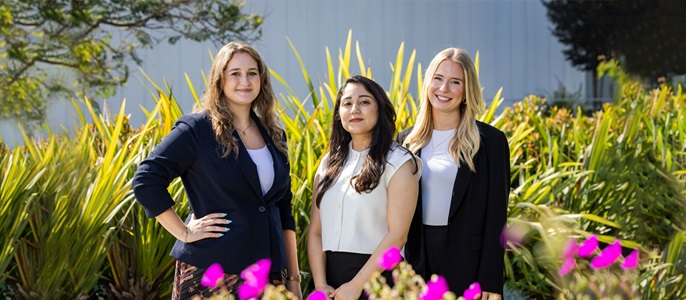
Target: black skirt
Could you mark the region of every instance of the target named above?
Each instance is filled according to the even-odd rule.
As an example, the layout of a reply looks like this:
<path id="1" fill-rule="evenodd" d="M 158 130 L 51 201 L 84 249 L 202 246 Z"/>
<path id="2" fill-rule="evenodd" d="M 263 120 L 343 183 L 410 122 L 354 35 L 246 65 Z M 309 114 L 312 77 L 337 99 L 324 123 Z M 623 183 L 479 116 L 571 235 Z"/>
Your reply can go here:
<path id="1" fill-rule="evenodd" d="M 445 251 L 446 247 L 447 230 L 447 226 L 441 226 L 423 225 L 424 231 L 426 249 L 427 275 L 426 281 L 430 279 L 431 274 L 437 274 L 441 275 L 444 274 L 443 266 L 445 265 L 446 255 Z"/>
<path id="2" fill-rule="evenodd" d="M 352 280 L 367 262 L 371 256 L 370 254 L 363 254 L 344 252 L 340 252 L 326 251 L 326 277 L 328 285 L 336 289 L 342 285 Z M 385 277 L 388 284 L 393 287 L 392 272 L 388 271 L 384 271 L 381 275 Z M 359 299 L 367 299 L 367 295 L 363 291 Z"/>

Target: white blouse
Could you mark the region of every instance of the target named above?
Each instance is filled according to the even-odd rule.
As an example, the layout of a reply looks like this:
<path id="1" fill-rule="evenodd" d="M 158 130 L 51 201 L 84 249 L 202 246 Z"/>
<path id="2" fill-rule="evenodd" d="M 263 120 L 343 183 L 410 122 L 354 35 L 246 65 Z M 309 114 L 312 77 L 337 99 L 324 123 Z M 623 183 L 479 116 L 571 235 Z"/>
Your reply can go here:
<path id="1" fill-rule="evenodd" d="M 387 188 L 392 177 L 399 167 L 414 156 L 395 144 L 388 155 L 384 172 L 377 187 L 368 193 L 357 193 L 351 184 L 351 180 L 354 175 L 358 174 L 370 150 L 360 152 L 353 150 L 350 143 L 348 157 L 339 177 L 324 194 L 319 208 L 322 231 L 322 241 L 323 251 L 336 251 L 365 254 L 372 254 L 388 232 L 387 221 Z M 324 175 L 328 159 L 328 153 L 320 163 L 317 173 L 322 179 Z M 422 164 L 418 157 L 418 177 L 421 176 Z"/>
<path id="2" fill-rule="evenodd" d="M 275 176 L 273 163 L 273 159 L 266 145 L 262 148 L 253 150 L 251 149 L 247 149 L 250 156 L 256 166 L 263 196 L 271 189 Z"/>
<path id="3" fill-rule="evenodd" d="M 458 171 L 458 167 L 449 151 L 450 140 L 454 134 L 454 130 L 442 131 L 434 130 L 429 144 L 423 148 L 421 154 L 424 172 L 420 181 L 422 201 L 422 220 L 425 225 L 442 226 L 447 226 L 454 184 Z"/>

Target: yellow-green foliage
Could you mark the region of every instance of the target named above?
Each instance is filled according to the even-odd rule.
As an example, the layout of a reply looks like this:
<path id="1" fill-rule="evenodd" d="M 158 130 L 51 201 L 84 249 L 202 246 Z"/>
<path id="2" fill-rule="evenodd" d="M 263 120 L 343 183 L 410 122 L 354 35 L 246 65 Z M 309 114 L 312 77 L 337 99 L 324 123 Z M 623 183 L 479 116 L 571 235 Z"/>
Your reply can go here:
<path id="1" fill-rule="evenodd" d="M 173 261 L 168 255 L 175 239 L 154 220 L 145 218 L 143 210 L 133 199 L 130 181 L 138 165 L 171 129 L 176 119 L 183 114 L 168 86 L 159 87 L 151 81 L 150 93 L 157 105 L 147 113 L 148 120 L 137 129 L 129 126 L 124 104 L 112 118 L 97 114 L 90 106 L 87 112 L 93 121 L 89 123 L 75 102 L 82 125 L 73 135 L 49 135 L 44 141 L 25 137 L 25 146 L 13 148 L 0 147 L 0 292 L 15 298 L 70 299 L 106 294 L 114 298 L 124 297 L 125 293 L 142 297 L 167 298 L 171 290 Z M 545 100 L 532 96 L 496 114 L 502 98 L 499 90 L 481 119 L 507 132 L 511 154 L 510 224 L 519 223 L 539 229 L 540 207 L 552 208 L 581 235 L 594 231 L 604 242 L 618 236 L 626 247 L 641 247 L 645 253 L 659 253 L 670 243 L 665 256 L 651 256 L 640 277 L 655 279 L 642 286 L 644 295 L 656 300 L 665 295 L 684 295 L 683 270 L 686 247 L 683 242 L 684 216 L 686 125 L 686 99 L 679 86 L 675 91 L 665 85 L 651 91 L 632 82 L 625 82 L 617 100 L 590 116 L 574 111 L 547 106 Z M 294 57 L 300 62 L 309 95 L 297 96 L 285 80 L 272 71 L 272 79 L 284 86 L 286 93 L 279 95 L 279 113 L 286 130 L 291 168 L 294 214 L 296 218 L 300 267 L 305 275 L 309 274 L 306 252 L 306 232 L 308 224 L 314 173 L 327 147 L 335 95 L 343 79 L 356 72 L 372 77 L 372 70 L 365 66 L 357 42 L 353 53 L 352 35 L 348 35 L 346 46 L 334 57 L 326 50 L 327 66 L 325 82 L 313 83 L 293 44 Z M 506 257 L 507 283 L 531 294 L 554 295 L 560 290 L 554 271 L 558 263 L 555 259 L 541 260 L 535 248 L 539 241 L 548 241 L 545 231 L 533 230 L 519 250 L 508 250 Z M 399 130 L 412 124 L 417 111 L 417 96 L 422 79 L 422 66 L 415 62 L 415 52 L 407 54 L 402 44 L 392 66 L 393 72 L 387 92 L 397 109 Z M 176 209 L 183 215 L 189 211 L 181 182 L 175 179 L 169 189 L 177 203 Z M 312 288 L 309 276 L 304 275 L 303 286 L 306 293 Z M 196 90 L 189 81 L 189 87 L 198 102 Z"/>

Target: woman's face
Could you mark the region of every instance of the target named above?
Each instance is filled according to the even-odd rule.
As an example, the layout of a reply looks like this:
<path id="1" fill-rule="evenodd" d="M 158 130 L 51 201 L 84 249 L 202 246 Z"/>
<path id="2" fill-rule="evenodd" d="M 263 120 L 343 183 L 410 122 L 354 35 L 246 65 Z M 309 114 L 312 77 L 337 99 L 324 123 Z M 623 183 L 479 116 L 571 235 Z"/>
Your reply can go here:
<path id="1" fill-rule="evenodd" d="M 224 76 L 225 78 L 223 89 L 224 94 L 228 99 L 230 106 L 234 107 L 245 106 L 250 106 L 252 102 L 258 95 L 260 91 L 260 76 L 257 62 L 248 54 L 243 52 L 239 52 L 234 54 L 228 63 Z"/>
<path id="2" fill-rule="evenodd" d="M 339 113 L 343 128 L 353 136 L 360 136 L 371 135 L 378 120 L 378 105 L 377 100 L 373 97 L 371 93 L 366 90 L 362 84 L 354 83 L 348 83 L 345 87 L 342 94 L 340 102 Z"/>
<path id="3" fill-rule="evenodd" d="M 463 67 L 459 64 L 451 60 L 447 59 L 439 64 L 437 69 L 431 80 L 427 92 L 428 99 L 435 111 L 446 113 L 459 113 L 459 108 L 465 98 L 465 79 Z"/>

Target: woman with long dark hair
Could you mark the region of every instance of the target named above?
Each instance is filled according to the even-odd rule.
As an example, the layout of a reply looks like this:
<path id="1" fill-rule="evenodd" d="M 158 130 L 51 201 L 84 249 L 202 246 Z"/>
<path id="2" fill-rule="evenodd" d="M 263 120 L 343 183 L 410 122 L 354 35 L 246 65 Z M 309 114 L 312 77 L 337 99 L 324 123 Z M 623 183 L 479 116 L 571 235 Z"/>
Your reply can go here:
<path id="1" fill-rule="evenodd" d="M 381 271 L 376 262 L 377 258 L 391 247 L 403 248 L 407 238 L 409 226 L 416 204 L 421 164 L 414 155 L 394 141 L 395 129 L 395 111 L 383 88 L 370 79 L 360 76 L 351 76 L 341 87 L 337 95 L 328 152 L 322 159 L 314 181 L 313 200 L 308 238 L 308 256 L 316 289 L 326 292 L 329 297 L 337 299 L 357 299 L 362 296 L 363 286 L 371 277 L 374 271 Z"/>

